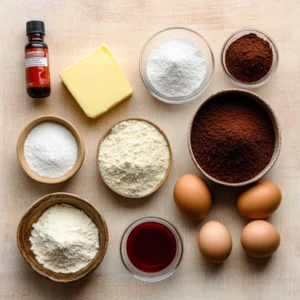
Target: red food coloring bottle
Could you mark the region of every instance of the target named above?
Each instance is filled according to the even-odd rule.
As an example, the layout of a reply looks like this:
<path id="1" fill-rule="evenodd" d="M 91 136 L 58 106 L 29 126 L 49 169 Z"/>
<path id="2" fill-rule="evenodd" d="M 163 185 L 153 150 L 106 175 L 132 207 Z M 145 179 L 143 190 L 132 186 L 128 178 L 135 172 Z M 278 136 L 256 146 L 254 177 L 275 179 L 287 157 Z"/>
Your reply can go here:
<path id="1" fill-rule="evenodd" d="M 40 21 L 29 21 L 26 25 L 27 30 L 27 34 L 29 42 L 25 47 L 25 58 L 26 80 L 26 86 L 28 95 L 33 98 L 45 98 L 49 96 L 51 91 L 50 80 L 49 58 L 48 51 L 48 46 L 44 41 L 45 31 L 45 27 L 44 22 Z"/>

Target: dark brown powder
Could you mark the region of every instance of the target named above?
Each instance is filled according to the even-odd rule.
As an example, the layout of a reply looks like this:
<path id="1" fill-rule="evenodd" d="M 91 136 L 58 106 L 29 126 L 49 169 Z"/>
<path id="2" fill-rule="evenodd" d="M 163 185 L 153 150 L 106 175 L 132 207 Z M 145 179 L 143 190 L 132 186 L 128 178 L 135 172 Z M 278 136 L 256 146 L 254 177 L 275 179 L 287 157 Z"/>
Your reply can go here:
<path id="1" fill-rule="evenodd" d="M 227 50 L 225 54 L 225 62 L 227 69 L 232 76 L 238 80 L 242 82 L 251 83 L 258 81 L 268 74 L 272 66 L 273 58 L 273 53 L 269 42 L 259 37 L 256 34 L 252 33 L 243 36 L 231 43 Z"/>
<path id="2" fill-rule="evenodd" d="M 268 164 L 272 157 L 275 145 L 275 134 L 273 124 L 270 118 L 264 109 L 255 101 L 244 95 L 236 93 L 219 95 L 207 102 L 200 110 L 197 114 L 192 125 L 191 136 L 191 144 L 193 153 L 196 160 L 206 173 L 219 180 L 229 183 L 234 183 L 243 182 L 251 179 L 261 172 Z"/>

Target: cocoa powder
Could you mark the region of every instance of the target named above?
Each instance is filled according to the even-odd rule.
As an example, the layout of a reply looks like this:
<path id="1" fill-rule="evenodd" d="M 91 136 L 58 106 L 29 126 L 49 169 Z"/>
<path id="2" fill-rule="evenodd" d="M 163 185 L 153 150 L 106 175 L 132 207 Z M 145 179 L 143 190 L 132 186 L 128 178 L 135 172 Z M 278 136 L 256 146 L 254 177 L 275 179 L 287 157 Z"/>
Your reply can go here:
<path id="1" fill-rule="evenodd" d="M 270 70 L 272 66 L 273 60 L 273 54 L 272 49 L 269 42 L 259 37 L 255 33 L 250 33 L 239 38 L 230 44 L 225 54 L 225 62 L 227 69 L 232 76 L 238 80 L 242 82 L 252 83 L 258 81 L 267 75 Z"/>
<path id="2" fill-rule="evenodd" d="M 261 172 L 268 164 L 272 157 L 275 146 L 275 134 L 273 124 L 267 113 L 262 106 L 247 96 L 238 93 L 232 94 L 226 94 L 218 95 L 207 102 L 199 111 L 194 119 L 191 130 L 191 145 L 194 156 L 196 160 L 203 170 L 214 178 L 229 183 L 237 183 L 246 181 L 251 179 Z"/>

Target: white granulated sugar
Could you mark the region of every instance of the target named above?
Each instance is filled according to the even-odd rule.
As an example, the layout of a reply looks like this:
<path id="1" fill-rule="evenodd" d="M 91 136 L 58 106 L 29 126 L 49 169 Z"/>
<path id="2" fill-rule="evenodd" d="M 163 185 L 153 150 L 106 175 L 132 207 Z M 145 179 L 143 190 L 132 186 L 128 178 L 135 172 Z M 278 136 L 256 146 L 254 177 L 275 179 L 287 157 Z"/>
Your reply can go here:
<path id="1" fill-rule="evenodd" d="M 175 38 L 166 41 L 156 46 L 150 53 L 147 64 L 147 74 L 148 78 L 155 89 L 162 94 L 168 97 L 181 97 L 190 95 L 200 87 L 206 75 L 206 67 L 205 60 L 199 47 L 192 41 L 182 38 Z"/>
<path id="2" fill-rule="evenodd" d="M 58 273 L 73 273 L 83 268 L 91 262 L 95 256 L 99 248 L 98 229 L 91 219 L 82 211 L 70 205 L 64 204 L 56 204 L 45 211 L 39 219 L 37 223 L 33 224 L 33 229 L 30 237 L 31 249 L 35 255 L 38 262 L 48 269 Z"/>
<path id="3" fill-rule="evenodd" d="M 144 196 L 152 192 L 161 182 L 165 176 L 170 162 L 170 155 L 167 142 L 162 134 L 153 126 L 147 122 L 136 120 L 130 120 L 121 122 L 113 127 L 111 133 L 105 138 L 100 147 L 98 159 L 100 168 L 103 176 L 108 185 L 123 195 L 134 197 L 139 197 Z"/>
<path id="4" fill-rule="evenodd" d="M 32 129 L 25 140 L 24 147 L 24 153 L 26 161 L 30 169 L 32 170 L 40 176 L 50 178 L 54 178 L 62 176 L 72 169 L 77 159 L 78 151 L 76 140 L 71 131 L 61 124 L 54 122 L 43 122 Z"/>

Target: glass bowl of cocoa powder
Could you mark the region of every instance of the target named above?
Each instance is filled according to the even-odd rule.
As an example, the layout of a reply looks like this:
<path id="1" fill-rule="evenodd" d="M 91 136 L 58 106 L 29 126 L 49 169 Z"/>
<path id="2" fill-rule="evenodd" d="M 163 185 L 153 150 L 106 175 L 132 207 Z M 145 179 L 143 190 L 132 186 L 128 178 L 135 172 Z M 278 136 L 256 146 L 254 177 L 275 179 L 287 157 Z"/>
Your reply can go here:
<path id="1" fill-rule="evenodd" d="M 257 88 L 267 83 L 274 74 L 277 68 L 279 58 L 278 49 L 274 41 L 270 36 L 258 29 L 243 29 L 234 33 L 226 40 L 221 53 L 221 63 L 225 72 L 233 83 L 244 88 Z"/>
<path id="2" fill-rule="evenodd" d="M 244 186 L 255 182 L 262 178 L 274 165 L 279 155 L 281 146 L 281 133 L 279 123 L 272 109 L 261 97 L 254 93 L 243 89 L 229 89 L 217 93 L 211 96 L 200 105 L 191 119 L 188 131 L 188 146 L 191 157 L 196 166 L 204 177 L 216 183 L 228 186 Z"/>

